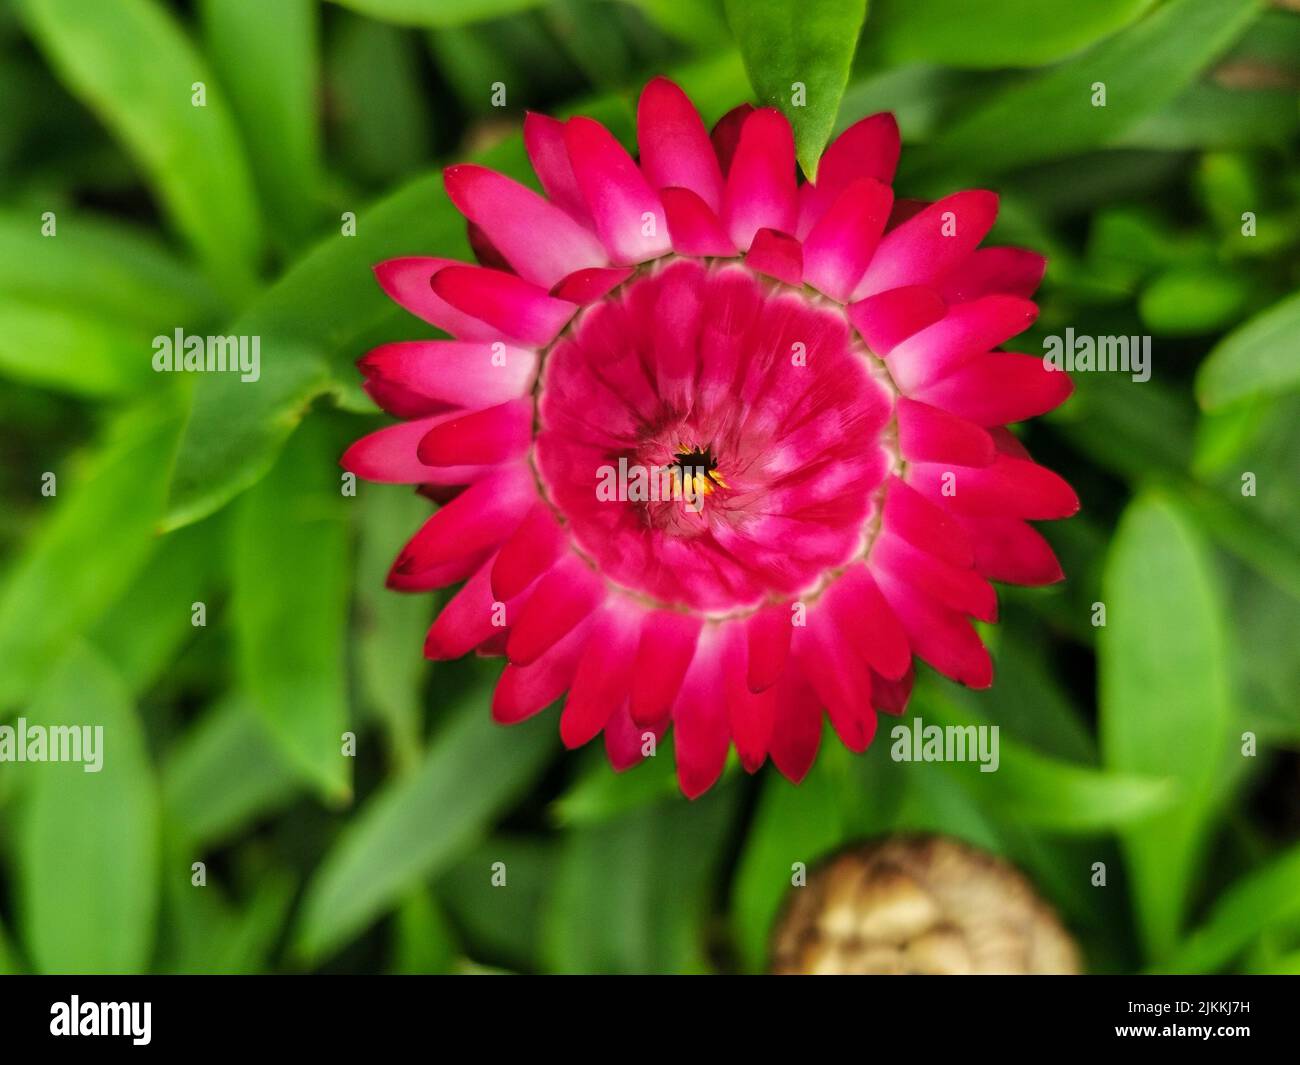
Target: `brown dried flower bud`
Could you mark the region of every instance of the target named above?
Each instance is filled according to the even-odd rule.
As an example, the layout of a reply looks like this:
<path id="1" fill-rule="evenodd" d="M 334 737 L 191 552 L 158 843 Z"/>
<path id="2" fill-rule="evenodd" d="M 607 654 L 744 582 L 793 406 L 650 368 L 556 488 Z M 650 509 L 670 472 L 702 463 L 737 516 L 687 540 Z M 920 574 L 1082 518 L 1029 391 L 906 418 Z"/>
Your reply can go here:
<path id="1" fill-rule="evenodd" d="M 936 836 L 898 836 L 876 841 L 836 855 L 809 872 L 807 886 L 793 889 L 774 934 L 772 972 L 782 974 L 1069 974 L 1080 972 L 1078 949 L 1052 909 L 1040 899 L 1023 875 L 1004 861 L 954 839 Z"/>

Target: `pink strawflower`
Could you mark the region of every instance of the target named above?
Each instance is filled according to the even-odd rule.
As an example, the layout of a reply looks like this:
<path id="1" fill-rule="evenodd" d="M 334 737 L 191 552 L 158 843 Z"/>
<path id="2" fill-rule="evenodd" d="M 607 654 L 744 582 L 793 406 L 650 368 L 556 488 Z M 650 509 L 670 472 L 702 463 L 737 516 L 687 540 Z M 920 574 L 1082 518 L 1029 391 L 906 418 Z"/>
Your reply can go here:
<path id="1" fill-rule="evenodd" d="M 596 121 L 527 116 L 524 141 L 546 197 L 478 165 L 446 170 L 447 194 L 466 217 L 481 266 L 413 256 L 379 264 L 378 282 L 402 306 L 455 338 L 385 344 L 360 360 L 370 396 L 404 421 L 359 440 L 343 456 L 344 467 L 372 481 L 413 484 L 443 504 L 404 547 L 389 576 L 392 588 L 417 592 L 465 581 L 430 628 L 424 652 L 434 659 L 503 654 L 509 659 L 492 702 L 496 721 L 520 722 L 567 693 L 559 727 L 571 748 L 602 733 L 614 768 L 631 767 L 671 724 L 681 790 L 694 798 L 717 780 L 733 742 L 744 768 L 754 772 L 768 756 L 794 781 L 806 775 L 821 741 L 823 709 L 846 747 L 862 752 L 874 737 L 878 712 L 902 713 L 913 682 L 913 654 L 971 688 L 991 684 L 991 660 L 969 618 L 996 619 L 994 580 L 1038 586 L 1063 576 L 1050 547 L 1026 521 L 1067 517 L 1079 506 L 1063 479 L 1033 462 L 1005 425 L 1052 410 L 1070 394 L 1070 380 L 1035 357 L 995 350 L 1033 322 L 1044 258 L 1013 247 L 976 248 L 994 222 L 998 198 L 989 191 L 962 191 L 932 204 L 895 200 L 890 186 L 901 147 L 894 117 L 881 113 L 858 122 L 827 148 L 815 183 L 797 184 L 792 130 L 779 111 L 738 107 L 709 132 L 680 88 L 661 78 L 648 84 L 638 106 L 638 162 Z M 611 499 L 599 487 L 621 463 L 624 471 L 653 470 L 665 492 Z"/>

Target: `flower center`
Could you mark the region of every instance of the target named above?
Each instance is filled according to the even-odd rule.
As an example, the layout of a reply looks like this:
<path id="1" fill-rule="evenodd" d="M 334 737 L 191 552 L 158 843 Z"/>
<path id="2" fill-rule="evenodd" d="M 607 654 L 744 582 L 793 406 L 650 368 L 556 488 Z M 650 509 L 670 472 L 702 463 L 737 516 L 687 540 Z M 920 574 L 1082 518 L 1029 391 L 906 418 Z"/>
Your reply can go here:
<path id="1" fill-rule="evenodd" d="M 899 460 L 889 432 L 893 398 L 882 369 L 857 338 L 841 307 L 814 294 L 761 277 L 734 261 L 709 264 L 685 258 L 660 260 L 581 314 L 546 354 L 537 394 L 538 429 L 533 460 L 543 494 L 569 532 L 575 545 L 607 579 L 655 604 L 722 615 L 747 612 L 772 601 L 814 595 L 832 574 L 868 549 L 885 478 Z"/>

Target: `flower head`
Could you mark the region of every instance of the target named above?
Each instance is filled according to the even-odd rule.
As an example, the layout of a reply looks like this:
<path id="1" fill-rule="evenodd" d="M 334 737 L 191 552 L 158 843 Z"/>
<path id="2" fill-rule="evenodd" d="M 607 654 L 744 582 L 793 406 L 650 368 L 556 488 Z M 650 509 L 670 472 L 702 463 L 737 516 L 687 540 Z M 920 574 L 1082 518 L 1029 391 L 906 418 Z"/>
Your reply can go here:
<path id="1" fill-rule="evenodd" d="M 1032 460 L 1005 425 L 1053 409 L 1070 393 L 1069 379 L 1034 357 L 997 350 L 1032 322 L 1044 259 L 1023 249 L 978 246 L 994 222 L 998 199 L 988 191 L 962 191 L 932 204 L 895 199 L 890 185 L 900 150 L 893 116 L 876 114 L 849 128 L 824 154 L 815 183 L 797 183 L 791 127 L 775 109 L 736 108 L 709 133 L 681 89 L 659 78 L 647 85 L 638 107 L 638 161 L 595 121 L 527 116 L 525 144 L 546 196 L 477 165 L 448 168 L 445 189 L 468 221 L 480 266 L 433 258 L 398 258 L 377 266 L 378 280 L 392 299 L 454 338 L 385 344 L 360 360 L 369 395 L 403 422 L 364 437 L 344 454 L 344 466 L 369 480 L 414 484 L 443 503 L 399 554 L 389 585 L 410 592 L 465 582 L 432 625 L 424 650 L 432 658 L 504 653 L 508 660 L 492 704 L 497 721 L 519 722 L 567 693 L 559 729 L 570 747 L 602 734 L 615 769 L 635 764 L 671 726 L 680 786 L 695 797 L 719 777 L 731 745 L 750 772 L 768 757 L 794 781 L 806 774 L 821 740 L 823 711 L 845 745 L 860 752 L 873 740 L 878 712 L 902 713 L 911 688 L 914 656 L 973 688 L 991 684 L 991 661 L 969 619 L 995 620 L 993 580 L 1044 585 L 1062 576 L 1051 549 L 1026 520 L 1067 517 L 1079 506 L 1068 484 Z"/>

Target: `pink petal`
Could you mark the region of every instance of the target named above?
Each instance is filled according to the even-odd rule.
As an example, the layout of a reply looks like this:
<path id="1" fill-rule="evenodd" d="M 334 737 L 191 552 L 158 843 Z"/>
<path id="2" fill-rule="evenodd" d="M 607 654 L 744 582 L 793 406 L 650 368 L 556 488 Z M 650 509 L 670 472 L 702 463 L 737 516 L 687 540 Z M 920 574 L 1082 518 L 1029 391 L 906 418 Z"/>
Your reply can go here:
<path id="1" fill-rule="evenodd" d="M 947 311 L 947 305 L 934 289 L 923 286 L 907 286 L 887 291 L 852 304 L 848 308 L 850 319 L 872 352 L 882 358 L 886 356 L 899 344 L 914 334 L 940 320 Z"/>
<path id="2" fill-rule="evenodd" d="M 1030 460 L 1015 458 L 1003 454 L 989 467 L 979 468 L 913 462 L 909 467 L 906 480 L 930 500 L 957 512 L 979 516 L 999 516 L 1046 520 L 1072 516 L 1079 508 L 1079 500 L 1072 488 L 1060 476 Z"/>
<path id="3" fill-rule="evenodd" d="M 774 689 L 776 701 L 770 750 L 773 761 L 781 773 L 796 784 L 803 780 L 815 759 L 821 741 L 822 725 L 822 708 L 817 696 L 797 668 L 785 669 Z"/>
<path id="4" fill-rule="evenodd" d="M 743 622 L 731 621 L 722 627 L 722 664 L 726 689 L 726 701 L 732 739 L 743 767 L 750 773 L 756 772 L 766 759 L 775 709 L 775 692 L 771 686 L 759 693 L 752 692 L 747 681 L 748 661 L 748 637 Z"/>
<path id="5" fill-rule="evenodd" d="M 1035 586 L 1051 584 L 1063 579 L 1064 574 L 1050 546 L 1039 532 L 1024 522 L 1013 518 L 993 517 L 972 517 L 957 514 L 958 521 L 967 529 L 975 549 L 975 567 L 989 579 L 1020 585 Z"/>
<path id="6" fill-rule="evenodd" d="M 860 178 L 848 185 L 822 215 L 804 241 L 805 277 L 807 283 L 840 302 L 847 301 L 871 260 L 883 232 L 893 200 L 893 191 L 889 186 L 871 178 Z"/>
<path id="7" fill-rule="evenodd" d="M 748 669 L 747 680 L 751 691 L 760 692 L 774 685 L 783 671 L 788 653 L 792 629 L 792 617 L 790 604 L 783 604 L 763 608 L 751 616 L 746 624 L 748 643 Z"/>
<path id="8" fill-rule="evenodd" d="M 875 672 L 888 678 L 896 678 L 904 674 L 911 664 L 911 648 L 897 619 L 883 597 L 867 566 L 856 565 L 849 568 L 826 592 L 825 601 L 831 616 L 838 622 L 840 630 L 862 659 Z"/>
<path id="9" fill-rule="evenodd" d="M 892 113 L 880 113 L 863 119 L 851 126 L 832 142 L 819 161 L 816 184 L 804 186 L 810 191 L 802 208 L 798 231 L 800 237 L 807 235 L 839 196 L 855 181 L 865 178 L 887 185 L 891 184 L 900 154 L 900 137 L 896 121 Z"/>
<path id="10" fill-rule="evenodd" d="M 590 268 L 577 271 L 561 279 L 551 290 L 550 296 L 581 305 L 597 302 L 630 277 L 633 272 L 631 268 Z"/>
<path id="11" fill-rule="evenodd" d="M 987 247 L 977 249 L 965 260 L 954 268 L 942 284 L 943 296 L 951 302 L 963 302 L 996 292 L 1029 298 L 1040 286 L 1048 261 L 1037 253 L 1014 247 Z"/>
<path id="12" fill-rule="evenodd" d="M 455 337 L 465 340 L 499 340 L 499 330 L 469 314 L 452 306 L 434 292 L 431 286 L 432 278 L 444 268 L 454 265 L 462 265 L 453 260 L 424 257 L 404 257 L 384 261 L 374 267 L 376 278 L 387 295 L 405 309 Z"/>
<path id="13" fill-rule="evenodd" d="M 456 417 L 454 413 L 437 415 L 386 427 L 355 441 L 344 453 L 339 465 L 363 479 L 379 483 L 418 484 L 434 481 L 461 484 L 479 479 L 489 471 L 478 464 L 465 464 L 434 470 L 420 460 L 417 453 L 420 439 L 436 426 Z"/>
<path id="14" fill-rule="evenodd" d="M 931 502 L 897 476 L 890 476 L 883 513 L 882 527 L 904 538 L 917 547 L 955 565 L 969 567 L 974 561 L 973 551 L 959 520 L 944 507 Z"/>
<path id="15" fill-rule="evenodd" d="M 715 125 L 710 135 L 710 139 L 718 158 L 721 171 L 725 179 L 729 172 L 736 150 L 739 144 L 741 132 L 746 120 L 755 110 L 752 104 L 743 103 L 725 114 Z"/>
<path id="16" fill-rule="evenodd" d="M 621 264 L 635 264 L 659 257 L 670 250 L 667 227 L 661 202 L 627 152 L 603 126 L 589 118 L 575 117 L 565 126 L 565 142 L 576 179 L 595 222 L 596 231 L 614 262 Z"/>
<path id="17" fill-rule="evenodd" d="M 934 203 L 886 234 L 855 293 L 856 299 L 905 285 L 931 284 L 941 280 L 977 246 L 992 226 L 997 214 L 997 195 L 983 190 L 972 190 L 954 194 Z"/>
<path id="18" fill-rule="evenodd" d="M 666 719 L 653 726 L 644 726 L 634 723 L 626 702 L 611 715 L 605 727 L 605 743 L 608 759 L 616 772 L 622 772 L 644 760 L 647 739 L 654 738 L 656 748 L 667 726 Z"/>
<path id="19" fill-rule="evenodd" d="M 798 286 L 802 280 L 803 263 L 801 246 L 794 238 L 771 229 L 761 229 L 755 234 L 751 247 L 745 257 L 745 263 L 751 270 L 774 278 L 792 286 Z"/>
<path id="20" fill-rule="evenodd" d="M 511 605 L 506 603 L 504 610 L 499 609 L 489 583 L 490 564 L 481 565 L 465 584 L 448 602 L 429 629 L 424 646 L 425 657 L 436 660 L 448 660 L 461 657 L 489 638 L 504 631 L 509 624 Z"/>
<path id="21" fill-rule="evenodd" d="M 796 655 L 811 686 L 816 693 L 840 739 L 849 750 L 859 753 L 867 749 L 875 735 L 877 719 L 871 700 L 871 670 L 849 647 L 842 629 L 825 609 L 814 609 L 809 616 L 807 626 L 795 635 Z"/>
<path id="22" fill-rule="evenodd" d="M 973 569 L 954 566 L 917 548 L 901 538 L 886 532 L 879 536 L 872 548 L 869 565 L 873 573 L 885 572 L 901 583 L 908 583 L 939 604 L 988 622 L 996 621 L 997 603 L 995 589 Z"/>
<path id="23" fill-rule="evenodd" d="M 916 391 L 918 398 L 977 424 L 987 426 L 1007 424 L 1043 414 L 1061 405 L 1074 390 L 1069 374 L 1045 365 L 1042 358 L 1023 354 L 995 352 L 985 356 L 975 358 L 939 380 Z"/>
<path id="24" fill-rule="evenodd" d="M 901 389 L 911 395 L 918 395 L 923 388 L 1026 329 L 1037 318 L 1037 306 L 1030 301 L 1016 297 L 993 295 L 952 306 L 942 319 L 901 342 L 889 354 L 887 360 L 891 373 Z"/>
<path id="25" fill-rule="evenodd" d="M 622 603 L 610 603 L 593 619 L 584 651 L 579 661 L 560 720 L 560 731 L 563 742 L 569 749 L 581 746 L 596 736 L 605 726 L 611 715 L 624 704 L 628 694 L 633 657 L 639 636 L 639 612 Z"/>
<path id="26" fill-rule="evenodd" d="M 425 592 L 458 583 L 469 577 L 490 560 L 494 553 L 494 548 L 489 546 L 413 574 L 400 572 L 393 565 L 386 577 L 385 586 L 392 590 L 402 592 Z"/>
<path id="27" fill-rule="evenodd" d="M 525 666 L 534 661 L 594 612 L 605 596 L 604 582 L 586 563 L 572 553 L 561 559 L 535 586 L 523 611 L 512 629 L 507 648 L 508 657 L 514 665 Z"/>
<path id="28" fill-rule="evenodd" d="M 535 171 L 548 197 L 576 220 L 589 228 L 594 228 L 594 224 L 573 172 L 565 142 L 565 123 L 546 115 L 530 112 L 525 117 L 523 133 L 526 150 Z"/>
<path id="29" fill-rule="evenodd" d="M 900 450 L 905 458 L 912 461 L 953 462 L 970 466 L 988 465 L 995 460 L 995 450 L 992 439 L 980 426 L 943 410 L 901 396 L 896 403 Z"/>
<path id="30" fill-rule="evenodd" d="M 452 202 L 463 215 L 482 230 L 493 246 L 524 280 L 548 288 L 575 270 L 604 266 L 607 261 L 603 248 L 593 233 L 578 223 L 567 213 L 530 189 L 494 171 L 470 164 L 447 167 L 444 173 L 445 188 Z"/>
<path id="31" fill-rule="evenodd" d="M 429 399 L 454 406 L 475 408 L 493 405 L 522 395 L 531 388 L 537 367 L 537 356 L 533 351 L 500 343 L 453 341 L 404 341 L 379 345 L 360 360 L 358 365 L 369 381 L 384 381 Z"/>
<path id="32" fill-rule="evenodd" d="M 521 467 L 509 467 L 479 480 L 429 518 L 399 554 L 395 567 L 400 573 L 415 574 L 443 563 L 500 543 L 514 531 L 536 499 L 536 489 L 527 470 Z"/>
<path id="33" fill-rule="evenodd" d="M 672 708 L 676 765 L 680 787 L 688 798 L 694 799 L 710 788 L 722 773 L 730 743 L 723 676 L 720 667 L 716 631 L 702 632 L 696 651 Z"/>
<path id="34" fill-rule="evenodd" d="M 660 192 L 674 249 L 681 255 L 734 257 L 737 250 L 731 241 L 717 216 L 702 199 L 689 189 L 677 188 L 662 188 Z"/>
<path id="35" fill-rule="evenodd" d="M 529 665 L 523 666 L 507 663 L 493 695 L 492 714 L 494 720 L 502 724 L 512 724 L 534 715 L 559 698 L 569 686 L 575 674 L 580 657 L 586 645 L 590 618 L 586 618 L 573 627 L 567 634 Z"/>
<path id="36" fill-rule="evenodd" d="M 649 82 L 643 91 L 638 105 L 637 122 L 641 169 L 653 188 L 680 187 L 693 191 L 715 212 L 721 208 L 723 180 L 717 156 L 698 112 L 682 90 L 666 78 L 656 77 Z"/>
<path id="37" fill-rule="evenodd" d="M 577 310 L 577 305 L 550 297 L 545 291 L 514 275 L 481 267 L 453 266 L 442 270 L 433 278 L 433 287 L 436 294 L 458 309 L 490 324 L 507 336 L 533 346 L 542 346 L 550 343 Z"/>
<path id="38" fill-rule="evenodd" d="M 491 574 L 492 590 L 499 600 L 507 600 L 520 593 L 551 568 L 560 555 L 566 542 L 564 534 L 555 519 L 549 503 L 538 502 L 529 512 L 512 536 L 504 544 L 495 559 Z"/>
<path id="39" fill-rule="evenodd" d="M 630 713 L 637 725 L 649 725 L 664 719 L 672 706 L 694 654 L 701 626 L 701 620 L 693 615 L 671 611 L 654 611 L 643 618 L 641 638 L 636 652 L 631 690 Z"/>
<path id="40" fill-rule="evenodd" d="M 794 142 L 788 121 L 776 109 L 764 108 L 753 111 L 744 122 L 738 146 L 727 177 L 721 218 L 725 229 L 738 249 L 748 250 L 757 232 L 765 227 L 789 234 L 794 232 L 797 219 Z"/>
<path id="41" fill-rule="evenodd" d="M 887 574 L 881 573 L 879 579 L 880 588 L 901 622 L 917 655 L 946 676 L 973 688 L 988 688 L 992 682 L 992 663 L 987 651 L 969 621 L 959 613 L 942 606 L 904 582 L 900 582 Z"/>
<path id="42" fill-rule="evenodd" d="M 417 451 L 420 461 L 430 466 L 441 467 L 456 465 L 493 465 L 521 456 L 528 450 L 532 440 L 533 401 L 529 398 L 515 400 L 482 410 L 453 416 L 432 426 L 420 440 Z"/>

